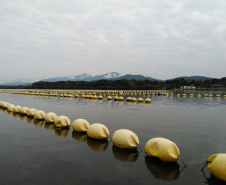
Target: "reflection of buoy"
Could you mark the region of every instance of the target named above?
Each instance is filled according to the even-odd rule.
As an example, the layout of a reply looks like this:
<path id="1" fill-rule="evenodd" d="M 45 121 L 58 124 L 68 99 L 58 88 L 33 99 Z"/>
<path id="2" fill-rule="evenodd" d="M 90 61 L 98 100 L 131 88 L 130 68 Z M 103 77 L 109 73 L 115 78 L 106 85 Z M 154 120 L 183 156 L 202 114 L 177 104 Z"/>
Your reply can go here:
<path id="1" fill-rule="evenodd" d="M 112 151 L 115 158 L 116 159 L 123 162 L 133 162 L 137 160 L 139 155 L 139 154 L 137 149 L 126 149 L 117 147 L 113 145 L 112 147 Z"/>
<path id="2" fill-rule="evenodd" d="M 80 142 L 86 142 L 88 137 L 86 133 L 82 132 L 74 132 L 73 130 L 72 134 L 72 138 Z"/>
<path id="3" fill-rule="evenodd" d="M 38 119 L 34 120 L 34 122 L 33 122 L 35 127 L 38 128 L 43 128 L 44 126 L 44 121 L 42 120 L 36 120 Z"/>
<path id="4" fill-rule="evenodd" d="M 62 137 L 68 137 L 70 133 L 70 129 L 68 128 L 64 128 L 54 127 L 55 136 L 56 135 Z"/>
<path id="5" fill-rule="evenodd" d="M 56 127 L 69 127 L 70 125 L 70 119 L 68 117 L 64 116 L 59 116 L 55 119 L 54 124 Z"/>
<path id="6" fill-rule="evenodd" d="M 104 125 L 99 123 L 95 123 L 91 125 L 90 126 L 87 130 L 87 135 L 92 138 L 95 139 L 107 139 L 109 135 L 109 131 L 107 127 Z"/>
<path id="7" fill-rule="evenodd" d="M 77 119 L 73 121 L 72 126 L 73 131 L 80 132 L 86 132 L 88 128 L 90 125 L 88 121 L 84 119 Z"/>
<path id="8" fill-rule="evenodd" d="M 28 116 L 33 117 L 34 117 L 35 113 L 35 112 L 38 110 L 34 108 L 30 108 L 27 113 Z"/>
<path id="9" fill-rule="evenodd" d="M 148 141 L 145 146 L 145 152 L 146 152 L 148 156 L 152 156 L 160 158 L 163 162 L 175 162 L 179 159 L 180 155 L 180 152 L 176 144 L 169 140 L 164 138 L 160 138 L 158 136 L 157 138 L 153 138 Z"/>
<path id="10" fill-rule="evenodd" d="M 50 112 L 46 114 L 45 117 L 45 122 L 52 123 L 54 122 L 57 117 L 57 115 L 55 113 L 51 112 Z"/>
<path id="11" fill-rule="evenodd" d="M 34 121 L 35 119 L 31 117 L 28 117 L 27 120 L 28 123 L 34 123 Z"/>
<path id="12" fill-rule="evenodd" d="M 112 141 L 115 146 L 122 148 L 132 149 L 137 148 L 138 144 L 139 144 L 139 140 L 136 134 L 129 130 L 125 129 L 122 129 L 115 131 L 112 137 Z"/>
<path id="13" fill-rule="evenodd" d="M 208 167 L 211 173 L 216 177 L 222 180 L 226 181 L 226 155 L 225 153 L 221 153 L 219 154 L 215 154 L 209 157 L 208 160 L 209 164 L 208 162 Z"/>
<path id="14" fill-rule="evenodd" d="M 40 110 L 37 110 L 34 115 L 34 119 L 43 120 L 45 119 L 45 115 L 46 115 L 44 111 Z"/>
<path id="15" fill-rule="evenodd" d="M 49 130 L 53 130 L 54 128 L 54 124 L 50 122 L 45 122 L 44 128 Z"/>
<path id="16" fill-rule="evenodd" d="M 27 115 L 23 114 L 21 114 L 20 117 L 21 120 L 26 121 L 27 121 Z"/>
<path id="17" fill-rule="evenodd" d="M 177 162 L 169 163 L 162 162 L 159 158 L 153 157 L 146 157 L 145 160 L 146 166 L 150 172 L 154 175 L 155 178 L 165 181 L 172 181 L 178 179 L 180 175 L 179 167 L 180 167 Z"/>
<path id="18" fill-rule="evenodd" d="M 87 140 L 87 144 L 93 151 L 97 152 L 101 152 L 105 151 L 108 147 L 109 144 L 107 140 L 99 140 L 93 139 L 88 137 Z"/>
<path id="19" fill-rule="evenodd" d="M 28 107 L 21 107 L 20 112 L 22 114 L 27 114 L 27 113 L 29 109 Z"/>

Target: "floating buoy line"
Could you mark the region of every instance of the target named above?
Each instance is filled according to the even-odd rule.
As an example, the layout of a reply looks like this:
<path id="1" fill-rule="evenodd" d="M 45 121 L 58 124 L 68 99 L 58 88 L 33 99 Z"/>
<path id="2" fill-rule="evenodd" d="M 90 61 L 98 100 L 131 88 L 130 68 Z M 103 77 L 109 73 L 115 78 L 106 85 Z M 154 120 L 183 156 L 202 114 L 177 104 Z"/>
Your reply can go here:
<path id="1" fill-rule="evenodd" d="M 136 158 L 132 159 L 128 159 L 128 161 L 133 161 L 139 156 L 138 152 L 133 152 L 138 150 L 142 151 L 139 147 L 139 137 L 133 132 L 126 129 L 120 129 L 115 131 L 111 140 L 110 137 L 110 133 L 107 127 L 100 123 L 96 123 L 90 124 L 87 120 L 79 118 L 73 121 L 72 126 L 73 131 L 72 136 L 73 138 L 82 142 L 86 141 L 90 148 L 97 152 L 106 150 L 109 144 L 108 138 L 113 142 L 113 151 L 114 155 L 121 152 L 130 154 Z M 24 95 L 47 96 L 77 98 L 94 99 L 102 99 L 106 96 L 108 100 L 118 101 L 138 102 L 152 103 L 150 98 L 143 99 L 142 97 L 137 98 L 131 96 L 135 95 L 152 96 L 159 95 L 159 92 L 151 91 L 146 91 L 142 92 L 136 91 L 84 91 L 73 91 L 65 93 L 65 91 L 8 91 L 4 93 Z M 67 116 L 62 115 L 58 116 L 53 112 L 45 113 L 44 111 L 17 105 L 2 101 L 0 101 L 0 108 L 7 111 L 10 114 L 15 114 L 20 116 L 24 119 L 25 117 L 34 119 L 34 123 L 37 127 L 41 127 L 44 123 L 49 128 L 54 130 L 56 135 L 63 137 L 69 136 L 71 121 Z M 174 142 L 164 138 L 158 137 L 156 138 L 152 138 L 148 140 L 145 146 L 145 153 L 150 160 L 145 160 L 147 167 L 149 166 L 148 162 L 152 163 L 156 158 L 161 161 L 161 166 L 165 166 L 162 164 L 175 164 L 180 158 L 180 150 Z M 212 175 L 218 179 L 226 182 L 226 154 L 224 153 L 211 155 L 201 170 L 203 171 L 205 166 L 207 165 Z M 203 94 L 205 95 L 198 94 L 197 98 L 204 97 L 212 98 L 213 94 Z M 165 92 L 161 92 L 161 96 L 173 96 L 173 93 Z M 176 97 L 186 97 L 186 94 L 177 94 Z M 221 98 L 217 93 L 216 98 Z M 195 95 L 191 94 L 188 96 L 192 97 Z M 226 99 L 226 94 L 222 97 Z M 129 96 L 125 100 L 124 96 Z M 126 159 L 122 159 L 119 157 L 121 161 Z M 185 167 L 183 169 L 187 166 L 183 163 Z"/>
<path id="2" fill-rule="evenodd" d="M 0 93 L 12 94 L 21 95 L 30 95 L 37 96 L 50 97 L 63 98 L 67 98 L 71 99 L 72 98 L 86 100 L 99 100 L 100 102 L 104 99 L 107 99 L 108 101 L 117 102 L 121 102 L 134 103 L 143 104 L 141 103 L 150 104 L 152 103 L 151 97 L 158 96 L 171 97 L 175 96 L 179 98 L 179 97 L 186 98 L 192 98 L 196 95 L 192 94 L 184 94 L 186 93 L 180 94 L 174 94 L 173 92 L 167 91 L 129 91 L 97 90 L 73 90 L 69 91 L 63 90 L 19 90 L 21 91 L 15 90 L 8 90 L 6 91 L 0 91 Z M 200 93 L 195 96 L 198 98 L 218 98 L 216 99 L 226 98 L 226 95 L 214 94 L 216 95 L 210 94 L 200 94 Z"/>

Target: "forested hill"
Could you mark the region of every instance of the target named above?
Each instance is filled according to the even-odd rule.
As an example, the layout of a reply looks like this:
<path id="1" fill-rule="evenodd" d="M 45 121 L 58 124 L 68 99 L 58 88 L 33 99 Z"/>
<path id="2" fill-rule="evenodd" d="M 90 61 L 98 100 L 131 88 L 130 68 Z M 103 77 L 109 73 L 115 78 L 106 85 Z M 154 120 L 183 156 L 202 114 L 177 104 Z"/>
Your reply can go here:
<path id="1" fill-rule="evenodd" d="M 195 88 L 207 88 L 205 89 L 211 88 L 212 85 L 224 85 L 225 88 L 226 86 L 226 77 L 224 77 L 220 79 L 209 79 L 201 81 L 189 80 L 188 80 L 181 78 L 172 79 L 172 80 L 163 81 L 157 82 L 159 81 L 153 81 L 148 79 L 140 80 L 133 80 L 135 79 L 129 80 L 124 79 L 118 80 L 101 80 L 88 82 L 86 81 L 66 81 L 50 82 L 46 82 L 42 81 L 36 82 L 31 85 L 24 86 L 18 85 L 20 86 L 0 86 L 1 89 L 87 89 L 120 90 L 157 90 L 155 89 L 164 90 L 172 90 L 180 88 L 182 86 L 187 86 L 192 85 L 197 87 Z"/>
<path id="2" fill-rule="evenodd" d="M 195 88 L 211 88 L 212 85 L 224 85 L 225 88 L 226 86 L 226 77 L 219 79 L 213 79 L 209 80 L 209 79 L 201 81 L 190 80 L 186 80 L 182 78 L 180 78 L 159 82 L 146 79 L 144 80 L 124 80 L 126 79 L 118 80 L 101 80 L 88 82 L 86 81 L 67 81 L 49 82 L 45 82 L 41 81 L 33 83 L 32 85 L 24 86 L 0 86 L 1 89 L 89 89 L 112 90 L 157 90 L 155 89 L 164 90 L 172 90 L 180 88 L 182 86 L 187 86 L 192 85 L 197 87 Z"/>

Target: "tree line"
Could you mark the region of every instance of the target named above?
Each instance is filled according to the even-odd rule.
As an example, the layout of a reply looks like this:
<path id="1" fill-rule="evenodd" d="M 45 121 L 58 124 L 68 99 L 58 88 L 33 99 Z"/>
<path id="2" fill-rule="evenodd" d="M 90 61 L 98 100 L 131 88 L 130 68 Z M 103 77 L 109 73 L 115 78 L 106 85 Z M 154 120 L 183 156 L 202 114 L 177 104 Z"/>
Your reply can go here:
<path id="1" fill-rule="evenodd" d="M 206 89 L 211 88 L 212 85 L 224 85 L 225 88 L 226 86 L 226 77 L 224 77 L 220 79 L 209 79 L 201 81 L 191 80 L 187 80 L 183 78 L 178 78 L 170 80 L 164 81 L 154 81 L 146 79 L 142 80 L 128 80 L 124 79 L 120 80 L 107 80 L 89 81 L 91 82 L 83 81 L 67 81 L 47 82 L 41 81 L 33 83 L 32 85 L 26 86 L 0 86 L 1 89 L 91 89 L 98 90 L 96 89 L 103 90 L 158 90 L 171 90 L 178 89 L 182 86 L 194 86 L 199 89 L 205 88 Z"/>

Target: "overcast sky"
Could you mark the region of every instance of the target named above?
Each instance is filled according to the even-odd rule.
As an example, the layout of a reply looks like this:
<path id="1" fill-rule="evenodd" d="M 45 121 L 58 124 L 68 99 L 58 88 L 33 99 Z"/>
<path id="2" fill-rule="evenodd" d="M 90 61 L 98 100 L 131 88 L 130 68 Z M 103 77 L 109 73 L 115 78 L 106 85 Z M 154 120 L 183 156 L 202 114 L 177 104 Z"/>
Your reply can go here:
<path id="1" fill-rule="evenodd" d="M 78 75 L 84 73 L 91 75 L 101 75 L 108 72 L 118 72 L 122 74 L 139 74 L 163 80 L 180 76 L 200 75 L 218 78 L 226 76 L 226 0 L 104 0 L 0 0 L 0 83 L 6 82 L 19 81 L 31 82 L 46 78 Z"/>

